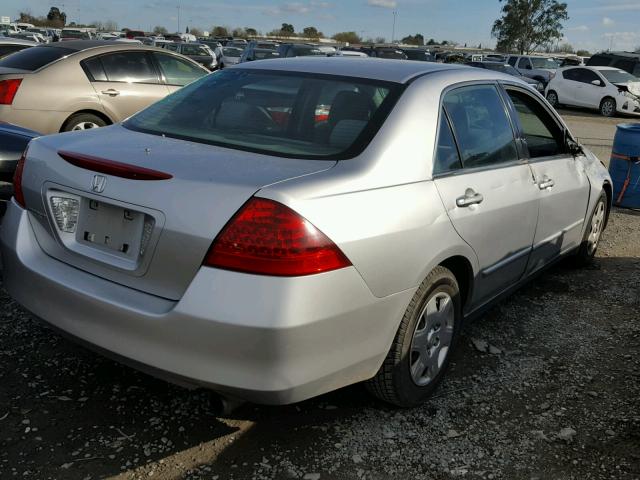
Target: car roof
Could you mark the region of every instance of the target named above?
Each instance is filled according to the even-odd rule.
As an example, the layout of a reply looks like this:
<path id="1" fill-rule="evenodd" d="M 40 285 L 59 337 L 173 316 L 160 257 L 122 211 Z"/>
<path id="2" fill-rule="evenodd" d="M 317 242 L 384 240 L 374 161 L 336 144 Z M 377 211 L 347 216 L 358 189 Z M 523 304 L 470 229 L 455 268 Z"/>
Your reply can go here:
<path id="1" fill-rule="evenodd" d="M 456 65 L 425 62 L 418 62 L 406 60 L 393 60 L 374 58 L 322 57 L 296 57 L 283 59 L 270 59 L 267 65 L 260 62 L 242 64 L 233 68 L 260 70 L 284 71 L 317 74 L 325 74 L 360 78 L 401 83 L 405 83 L 413 78 L 424 74 L 441 71 L 471 69 L 471 67 Z"/>
<path id="2" fill-rule="evenodd" d="M 138 41 L 132 42 L 119 42 L 104 40 L 73 40 L 71 41 L 60 42 L 45 44 L 40 44 L 35 48 L 62 48 L 74 52 L 81 52 L 90 49 L 95 49 L 99 48 L 109 50 L 136 49 L 144 50 L 145 49 L 155 50 L 155 47 L 147 46 L 142 44 Z"/>

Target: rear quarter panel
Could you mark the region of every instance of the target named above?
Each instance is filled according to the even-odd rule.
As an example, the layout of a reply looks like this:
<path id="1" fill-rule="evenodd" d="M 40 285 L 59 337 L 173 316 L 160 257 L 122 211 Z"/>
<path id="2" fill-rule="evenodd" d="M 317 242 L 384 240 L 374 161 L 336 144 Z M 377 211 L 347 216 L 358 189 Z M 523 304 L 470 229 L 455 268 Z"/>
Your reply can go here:
<path id="1" fill-rule="evenodd" d="M 449 257 L 460 255 L 468 259 L 475 273 L 479 267 L 473 250 L 455 233 L 431 177 L 431 165 L 434 148 L 440 96 L 443 86 L 451 82 L 447 74 L 431 79 L 419 79 L 409 86 L 372 142 L 359 157 L 339 162 L 331 169 L 306 178 L 295 179 L 272 185 L 261 190 L 258 195 L 276 200 L 289 205 L 321 230 L 340 247 L 362 276 L 375 296 L 382 297 L 418 286 L 433 268 Z"/>

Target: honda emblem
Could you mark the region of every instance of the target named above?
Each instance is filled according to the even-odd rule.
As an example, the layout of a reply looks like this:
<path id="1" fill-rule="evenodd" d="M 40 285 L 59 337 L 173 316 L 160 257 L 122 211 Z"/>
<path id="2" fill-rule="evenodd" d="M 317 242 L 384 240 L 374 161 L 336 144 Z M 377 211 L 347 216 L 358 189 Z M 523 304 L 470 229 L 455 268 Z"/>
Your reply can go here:
<path id="1" fill-rule="evenodd" d="M 101 193 L 104 191 L 106 184 L 106 177 L 99 175 L 94 175 L 91 186 L 91 190 L 96 193 Z"/>

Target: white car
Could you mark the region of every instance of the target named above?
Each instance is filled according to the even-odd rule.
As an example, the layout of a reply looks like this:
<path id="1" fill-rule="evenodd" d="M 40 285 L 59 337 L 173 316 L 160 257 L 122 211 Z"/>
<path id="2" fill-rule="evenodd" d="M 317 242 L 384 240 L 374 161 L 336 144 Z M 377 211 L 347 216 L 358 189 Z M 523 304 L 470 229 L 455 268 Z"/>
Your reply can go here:
<path id="1" fill-rule="evenodd" d="M 569 67 L 558 70 L 557 75 L 549 83 L 546 90 L 546 96 L 549 102 L 555 107 L 562 105 L 585 107 L 599 110 L 603 116 L 612 117 L 619 113 L 640 115 L 640 79 L 622 70 L 616 68 L 600 66 L 596 67 L 580 66 L 578 67 Z"/>

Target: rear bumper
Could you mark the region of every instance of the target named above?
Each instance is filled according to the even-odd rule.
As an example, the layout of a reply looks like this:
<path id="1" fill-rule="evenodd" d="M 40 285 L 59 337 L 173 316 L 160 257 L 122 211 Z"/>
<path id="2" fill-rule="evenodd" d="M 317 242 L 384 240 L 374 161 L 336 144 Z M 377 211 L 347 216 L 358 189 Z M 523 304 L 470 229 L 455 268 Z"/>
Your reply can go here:
<path id="1" fill-rule="evenodd" d="M 14 298 L 41 319 L 72 336 L 140 366 L 219 391 L 257 403 L 284 404 L 296 402 L 373 376 L 384 359 L 401 318 L 414 292 L 409 290 L 383 298 L 374 297 L 354 267 L 323 274 L 298 278 L 278 278 L 243 274 L 208 268 L 201 268 L 180 301 L 174 302 L 133 290 L 71 267 L 46 255 L 37 244 L 27 213 L 11 201 L 0 232 L 5 287 Z"/>

